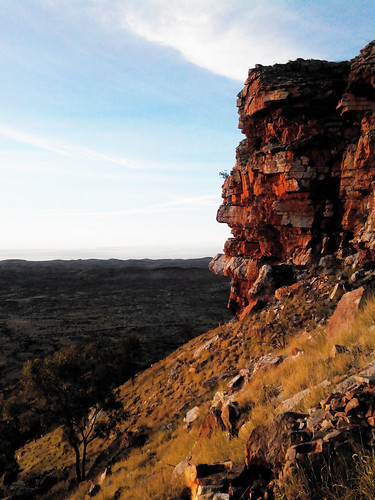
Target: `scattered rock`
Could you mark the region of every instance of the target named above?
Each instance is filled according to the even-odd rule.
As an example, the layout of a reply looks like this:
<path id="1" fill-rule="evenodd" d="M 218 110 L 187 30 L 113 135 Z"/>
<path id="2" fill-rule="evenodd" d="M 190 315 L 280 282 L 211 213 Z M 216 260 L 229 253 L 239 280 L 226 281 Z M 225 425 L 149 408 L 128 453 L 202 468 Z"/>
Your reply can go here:
<path id="1" fill-rule="evenodd" d="M 183 460 L 178 464 L 176 466 L 173 470 L 173 475 L 178 477 L 183 475 L 184 474 L 185 476 L 185 472 L 187 468 L 191 466 L 191 465 L 187 460 Z"/>
<path id="2" fill-rule="evenodd" d="M 283 298 L 288 297 L 294 293 L 294 292 L 300 288 L 301 284 L 302 283 L 295 283 L 289 286 L 283 286 L 275 290 L 274 294 L 276 299 L 278 300 L 282 300 Z"/>

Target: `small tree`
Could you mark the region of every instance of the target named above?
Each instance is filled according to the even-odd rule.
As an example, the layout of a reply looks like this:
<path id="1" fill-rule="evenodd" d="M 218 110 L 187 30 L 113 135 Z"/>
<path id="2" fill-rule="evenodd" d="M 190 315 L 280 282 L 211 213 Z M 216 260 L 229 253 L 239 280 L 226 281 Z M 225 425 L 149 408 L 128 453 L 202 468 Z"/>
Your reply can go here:
<path id="1" fill-rule="evenodd" d="M 225 180 L 229 178 L 229 174 L 228 171 L 224 170 L 219 172 L 219 176 Z"/>
<path id="2" fill-rule="evenodd" d="M 70 346 L 59 350 L 52 356 L 27 362 L 24 367 L 23 376 L 23 383 L 26 397 L 31 401 L 31 408 L 39 414 L 46 426 L 53 422 L 63 426 L 63 436 L 75 452 L 75 460 L 76 474 L 78 482 L 85 480 L 86 476 L 86 467 L 87 449 L 90 443 L 99 436 L 103 438 L 125 415 L 114 391 L 114 382 L 117 378 L 113 372 L 118 368 L 111 362 L 111 352 L 103 348 L 91 344 L 84 347 Z"/>

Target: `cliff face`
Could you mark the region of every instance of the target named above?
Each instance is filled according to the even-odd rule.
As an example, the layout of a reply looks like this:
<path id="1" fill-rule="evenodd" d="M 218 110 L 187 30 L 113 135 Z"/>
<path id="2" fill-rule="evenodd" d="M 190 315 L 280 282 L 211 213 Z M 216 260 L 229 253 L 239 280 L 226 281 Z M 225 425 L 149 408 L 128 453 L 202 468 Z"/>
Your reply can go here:
<path id="1" fill-rule="evenodd" d="M 349 62 L 334 63 L 325 61 L 298 59 L 292 62 L 265 67 L 258 65 L 250 71 L 243 90 L 238 94 L 239 127 L 246 137 L 237 148 L 235 165 L 223 186 L 223 202 L 218 211 L 217 220 L 230 225 L 233 236 L 225 242 L 224 253 L 217 255 L 210 264 L 211 271 L 232 277 L 230 305 L 233 310 L 251 309 L 260 298 L 266 300 L 272 297 L 276 288 L 293 283 L 296 266 L 307 265 L 330 255 L 337 259 L 360 265 L 375 260 L 375 40 L 362 50 L 359 56 Z"/>

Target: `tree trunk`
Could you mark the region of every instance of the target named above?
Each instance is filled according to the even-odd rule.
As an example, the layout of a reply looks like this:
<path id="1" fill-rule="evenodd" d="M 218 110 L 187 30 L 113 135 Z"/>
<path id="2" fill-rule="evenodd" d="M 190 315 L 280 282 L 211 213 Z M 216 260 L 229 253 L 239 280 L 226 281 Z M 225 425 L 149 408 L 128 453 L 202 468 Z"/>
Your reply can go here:
<path id="1" fill-rule="evenodd" d="M 86 457 L 87 445 L 87 441 L 85 440 L 83 440 L 83 444 L 82 459 L 82 480 L 85 480 L 86 472 L 85 474 L 86 462 Z"/>
<path id="2" fill-rule="evenodd" d="M 80 457 L 79 446 L 75 445 L 72 444 L 75 454 L 75 460 L 76 474 L 78 483 L 85 479 L 83 478 L 81 474 L 80 461 Z"/>

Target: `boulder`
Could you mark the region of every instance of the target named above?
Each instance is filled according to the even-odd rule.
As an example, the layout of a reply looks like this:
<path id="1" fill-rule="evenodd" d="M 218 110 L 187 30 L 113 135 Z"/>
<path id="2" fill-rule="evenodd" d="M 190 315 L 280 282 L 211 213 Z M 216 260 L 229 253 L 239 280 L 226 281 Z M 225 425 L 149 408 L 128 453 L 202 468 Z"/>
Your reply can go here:
<path id="1" fill-rule="evenodd" d="M 255 428 L 252 432 L 246 446 L 245 462 L 248 469 L 254 465 L 260 465 L 271 469 L 281 471 L 284 462 L 287 449 L 294 443 L 293 438 L 292 431 L 299 431 L 299 421 L 304 419 L 307 415 L 291 412 L 287 412 L 279 415 L 269 423 Z"/>
<path id="2" fill-rule="evenodd" d="M 237 402 L 235 402 L 224 405 L 221 411 L 221 415 L 220 416 L 224 426 L 231 436 L 238 436 L 238 424 L 239 418 L 241 414 L 241 411 Z"/>
<path id="3" fill-rule="evenodd" d="M 350 292 L 344 294 L 338 303 L 335 311 L 330 319 L 329 319 L 327 327 L 327 334 L 329 335 L 338 330 L 348 328 L 353 324 L 360 309 L 364 305 L 366 297 L 366 292 L 364 287 L 360 287 Z"/>
<path id="4" fill-rule="evenodd" d="M 228 461 L 211 464 L 205 464 L 191 465 L 189 468 L 185 469 L 185 475 L 186 483 L 191 492 L 191 500 L 212 500 L 217 494 L 219 499 L 221 494 L 227 494 L 229 481 L 237 475 L 237 469 L 233 470 L 232 461 Z"/>

